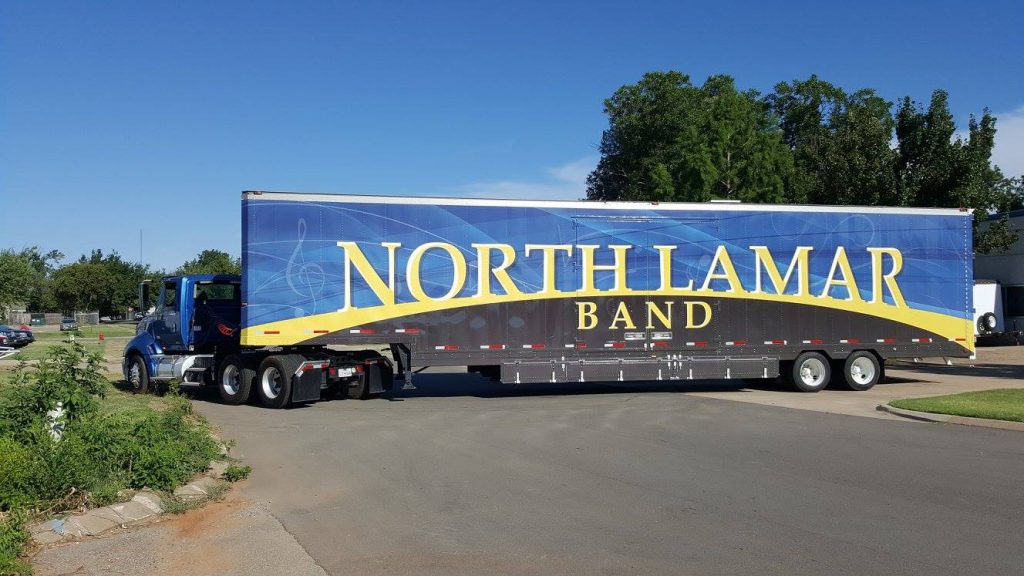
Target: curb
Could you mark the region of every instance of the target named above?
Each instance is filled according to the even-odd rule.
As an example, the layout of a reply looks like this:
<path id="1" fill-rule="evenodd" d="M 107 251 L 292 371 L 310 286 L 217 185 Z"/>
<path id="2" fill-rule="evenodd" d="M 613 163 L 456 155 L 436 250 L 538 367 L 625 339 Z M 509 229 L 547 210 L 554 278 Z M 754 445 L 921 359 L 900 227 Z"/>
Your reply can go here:
<path id="1" fill-rule="evenodd" d="M 876 410 L 889 413 L 898 416 L 910 419 L 927 422 L 942 423 L 1018 431 L 1024 432 L 1024 422 L 1019 422 L 989 419 L 923 412 L 902 409 L 883 404 L 876 406 Z"/>
<path id="2" fill-rule="evenodd" d="M 67 540 L 89 536 L 96 536 L 115 528 L 124 528 L 149 522 L 164 513 L 161 496 L 151 490 L 143 489 L 136 493 L 131 500 L 88 510 L 79 514 L 57 517 L 27 527 L 32 539 L 36 544 L 45 545 L 55 544 Z M 210 489 L 219 484 L 228 484 L 221 477 L 229 464 L 225 461 L 212 461 L 207 471 L 190 482 L 175 489 L 173 495 L 180 498 L 201 498 L 207 496 Z"/>

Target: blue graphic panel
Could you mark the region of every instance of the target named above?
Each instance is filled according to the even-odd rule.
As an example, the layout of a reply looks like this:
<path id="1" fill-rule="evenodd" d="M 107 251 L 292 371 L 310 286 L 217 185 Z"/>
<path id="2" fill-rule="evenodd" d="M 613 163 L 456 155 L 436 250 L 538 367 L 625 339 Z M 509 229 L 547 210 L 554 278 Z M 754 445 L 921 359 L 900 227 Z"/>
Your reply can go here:
<path id="1" fill-rule="evenodd" d="M 840 212 L 735 210 L 658 210 L 656 206 L 620 211 L 577 205 L 571 207 L 481 206 L 248 199 L 243 201 L 244 327 L 340 310 L 345 304 L 345 253 L 338 241 L 356 242 L 384 282 L 389 282 L 388 250 L 381 243 L 397 243 L 394 273 L 397 303 L 414 301 L 408 285 L 407 266 L 413 250 L 425 243 L 440 242 L 456 247 L 467 262 L 466 281 L 456 297 L 475 295 L 478 285 L 476 244 L 505 244 L 514 247 L 516 258 L 508 270 L 521 292 L 539 292 L 544 280 L 542 251 L 535 249 L 526 255 L 527 245 L 598 245 L 594 262 L 600 266 L 614 262 L 610 245 L 627 245 L 627 287 L 633 290 L 656 290 L 659 286 L 660 257 L 654 246 L 674 245 L 672 286 L 701 285 L 719 245 L 727 248 L 745 291 L 754 289 L 755 261 L 749 246 L 767 246 L 783 274 L 798 246 L 810 246 L 810 293 L 819 294 L 825 285 L 837 247 L 845 247 L 862 299 L 871 299 L 871 259 L 867 247 L 892 247 L 903 253 L 903 269 L 896 278 L 909 307 L 969 318 L 971 249 L 968 216 Z M 442 249 L 430 249 L 422 257 L 419 277 L 426 295 L 437 298 L 451 289 L 454 271 L 451 256 Z M 562 291 L 575 291 L 580 285 L 579 251 L 556 250 L 555 285 Z M 352 306 L 362 308 L 380 305 L 380 301 L 357 271 L 350 280 Z M 613 272 L 595 272 L 597 289 L 611 288 Z M 846 289 L 840 286 L 830 291 L 832 298 L 846 298 Z M 724 291 L 728 282 L 716 279 L 709 288 Z M 500 284 L 491 278 L 491 292 L 502 295 Z M 501 253 L 492 250 L 492 266 L 501 261 Z M 796 292 L 796 281 L 789 283 L 787 293 Z M 887 290 L 884 301 L 893 303 Z"/>

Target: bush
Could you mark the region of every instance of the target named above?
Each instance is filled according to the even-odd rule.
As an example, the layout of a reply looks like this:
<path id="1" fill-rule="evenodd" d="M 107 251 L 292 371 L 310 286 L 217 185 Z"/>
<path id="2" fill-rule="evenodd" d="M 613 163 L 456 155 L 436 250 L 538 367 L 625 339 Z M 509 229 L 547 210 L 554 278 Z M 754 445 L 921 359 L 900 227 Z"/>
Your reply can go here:
<path id="1" fill-rule="evenodd" d="M 0 519 L 0 575 L 26 569 L 16 558 L 27 539 L 22 526 L 28 510 L 62 510 L 84 505 L 105 505 L 114 501 L 120 489 L 149 487 L 169 491 L 208 467 L 210 460 L 218 456 L 220 446 L 203 420 L 193 414 L 187 397 L 171 396 L 160 400 L 166 409 L 155 410 L 146 402 L 130 403 L 128 408 L 109 414 L 99 408 L 111 384 L 100 374 L 98 357 L 76 344 L 69 347 L 54 347 L 36 367 L 20 366 L 9 381 L 0 383 L 0 514 L 6 512 L 6 519 Z M 59 419 L 63 429 L 57 438 L 51 435 L 53 421 L 45 414 L 59 403 L 65 410 Z"/>
<path id="2" fill-rule="evenodd" d="M 18 558 L 29 537 L 28 533 L 24 530 L 25 516 L 21 513 L 15 513 L 5 518 L 0 515 L 0 575 L 17 574 L 31 574 L 31 568 Z"/>
<path id="3" fill-rule="evenodd" d="M 228 466 L 223 474 L 223 478 L 228 481 L 233 483 L 248 478 L 252 471 L 252 467 L 247 465 L 243 466 L 235 464 L 232 464 Z"/>

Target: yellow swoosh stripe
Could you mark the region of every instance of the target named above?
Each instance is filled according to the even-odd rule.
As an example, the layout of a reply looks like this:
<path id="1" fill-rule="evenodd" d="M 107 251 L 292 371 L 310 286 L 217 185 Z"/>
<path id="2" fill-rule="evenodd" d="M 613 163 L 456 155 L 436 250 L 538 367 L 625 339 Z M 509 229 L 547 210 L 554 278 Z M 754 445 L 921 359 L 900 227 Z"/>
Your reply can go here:
<path id="1" fill-rule="evenodd" d="M 974 350 L 972 321 L 940 313 L 884 304 L 874 304 L 857 300 L 842 300 L 805 295 L 677 290 L 611 290 L 607 291 L 589 290 L 588 291 L 503 295 L 493 294 L 458 298 L 442 301 L 419 301 L 354 309 L 284 320 L 248 327 L 242 331 L 241 344 L 252 346 L 273 346 L 290 345 L 312 338 L 325 331 L 334 332 L 392 318 L 481 305 L 550 299 L 643 296 L 661 298 L 673 297 L 743 299 L 805 305 L 842 310 L 894 321 L 932 333 L 948 339 L 965 338 L 959 344 L 969 351 Z"/>

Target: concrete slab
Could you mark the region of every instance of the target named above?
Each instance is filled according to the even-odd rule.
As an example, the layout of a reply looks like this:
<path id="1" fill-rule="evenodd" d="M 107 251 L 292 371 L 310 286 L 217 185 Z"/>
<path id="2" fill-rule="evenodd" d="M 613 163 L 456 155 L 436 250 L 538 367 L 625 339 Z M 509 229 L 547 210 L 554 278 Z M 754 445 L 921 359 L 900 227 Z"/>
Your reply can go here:
<path id="1" fill-rule="evenodd" d="M 194 484 L 187 484 L 176 488 L 173 492 L 174 496 L 182 498 L 197 498 L 206 496 L 207 492 L 200 487 Z"/>
<path id="2" fill-rule="evenodd" d="M 78 536 L 88 535 L 93 536 L 98 535 L 120 524 L 100 516 L 87 513 L 80 516 L 74 516 L 68 519 L 65 524 L 65 528 L 66 532 L 76 532 Z"/>
<path id="3" fill-rule="evenodd" d="M 123 518 L 123 522 L 130 523 L 147 519 L 157 514 L 149 507 L 138 501 L 132 501 L 124 503 L 110 506 L 117 514 Z"/>
<path id="4" fill-rule="evenodd" d="M 142 505 L 155 513 L 160 513 L 163 511 L 160 496 L 153 492 L 145 490 L 136 494 L 131 501 Z"/>
<path id="5" fill-rule="evenodd" d="M 217 478 L 221 478 L 227 469 L 230 463 L 226 461 L 212 461 L 208 473 L 210 477 Z"/>
<path id="6" fill-rule="evenodd" d="M 63 540 L 64 536 L 51 530 L 40 532 L 32 535 L 32 540 L 36 543 L 43 546 L 48 545 L 55 544 Z"/>
<path id="7" fill-rule="evenodd" d="M 108 506 L 95 509 L 89 511 L 88 514 L 109 520 L 115 524 L 120 525 L 125 523 L 128 521 L 112 506 Z"/>

